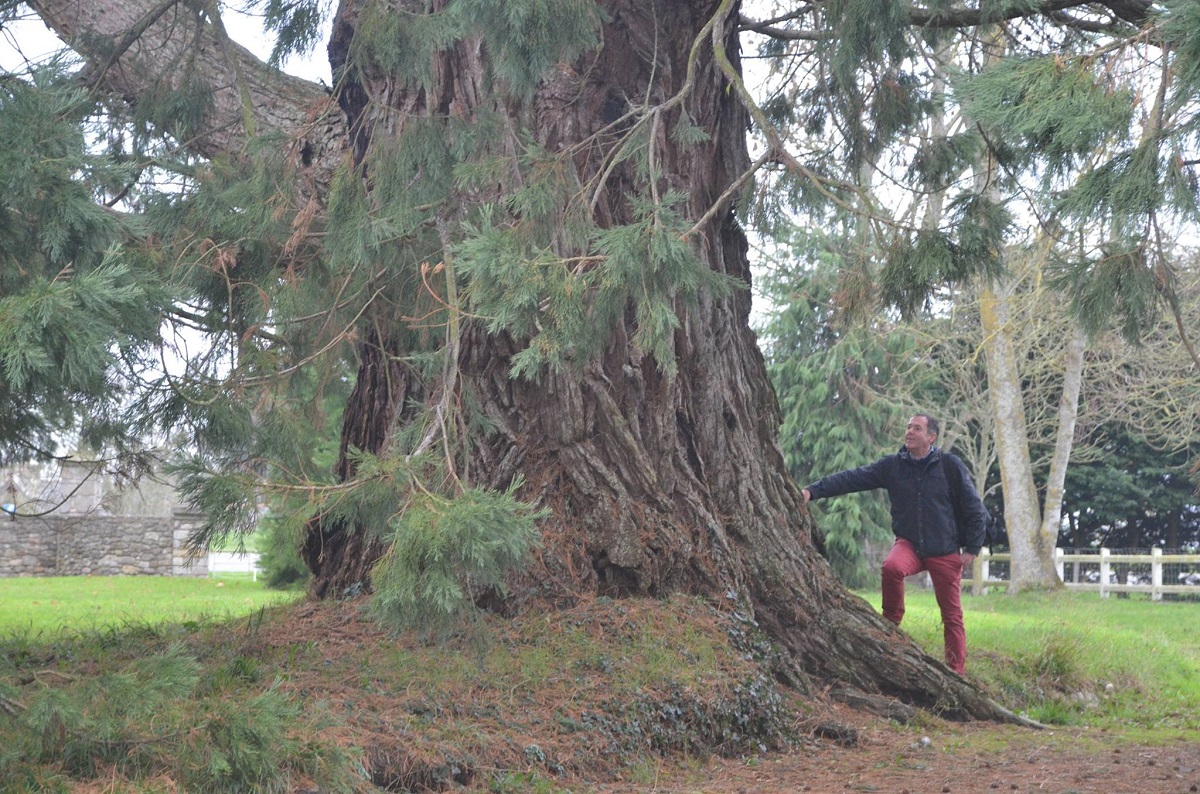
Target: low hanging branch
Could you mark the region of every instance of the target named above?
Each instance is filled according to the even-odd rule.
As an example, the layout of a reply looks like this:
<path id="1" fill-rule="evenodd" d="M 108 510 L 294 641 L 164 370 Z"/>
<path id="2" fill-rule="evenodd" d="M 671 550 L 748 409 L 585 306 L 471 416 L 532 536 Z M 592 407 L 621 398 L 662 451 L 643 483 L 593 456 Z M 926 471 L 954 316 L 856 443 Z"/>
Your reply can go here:
<path id="1" fill-rule="evenodd" d="M 1093 0 L 1047 0 L 1030 4 L 1017 1 L 1005 7 L 986 6 L 982 2 L 975 9 L 963 6 L 933 9 L 910 7 L 907 12 L 910 23 L 915 27 L 939 29 L 968 27 L 1038 16 L 1056 16 L 1069 9 L 1084 8 L 1105 8 L 1121 22 L 1140 26 L 1148 20 L 1152 6 L 1151 0 L 1110 0 L 1098 3 Z M 822 31 L 790 29 L 778 25 L 803 18 L 814 13 L 814 6 L 807 6 L 795 12 L 760 21 L 743 14 L 739 18 L 739 29 L 754 32 L 783 41 L 815 41 L 831 39 L 834 34 Z M 1072 20 L 1079 26 L 1088 25 L 1084 20 Z"/>

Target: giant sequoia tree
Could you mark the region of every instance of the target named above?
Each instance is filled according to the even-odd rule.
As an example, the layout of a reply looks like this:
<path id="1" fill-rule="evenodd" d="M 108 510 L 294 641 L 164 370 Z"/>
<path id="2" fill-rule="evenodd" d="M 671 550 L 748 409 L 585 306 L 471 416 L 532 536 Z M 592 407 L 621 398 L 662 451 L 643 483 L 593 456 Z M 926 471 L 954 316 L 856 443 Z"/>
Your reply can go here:
<path id="1" fill-rule="evenodd" d="M 342 0 L 328 45 L 335 83 L 330 90 L 280 75 L 228 39 L 216 4 L 167 0 L 39 0 L 30 6 L 81 55 L 85 64 L 68 79 L 83 92 L 57 121 L 99 124 L 107 158 L 124 166 L 127 180 L 92 184 L 93 195 L 121 216 L 108 256 L 155 288 L 153 304 L 173 326 L 195 327 L 212 345 L 151 383 L 144 334 L 123 352 L 140 413 L 163 425 L 194 426 L 200 457 L 220 471 L 195 470 L 189 481 L 220 532 L 247 513 L 246 484 L 260 485 L 264 471 L 305 520 L 303 551 L 320 597 L 369 588 L 384 553 L 415 576 L 439 560 L 408 553 L 447 532 L 480 529 L 460 556 L 470 560 L 515 536 L 521 502 L 541 510 L 532 562 L 500 582 L 480 578 L 468 595 L 497 608 L 568 601 L 589 594 L 641 597 L 683 590 L 743 604 L 786 653 L 779 674 L 802 687 L 818 681 L 984 718 L 1005 714 L 884 622 L 833 578 L 776 444 L 779 412 L 750 326 L 748 246 L 736 202 L 760 166 L 773 163 L 815 180 L 772 133 L 764 154 L 752 164 L 745 137 L 753 118 L 769 134 L 769 123 L 749 101 L 740 77 L 738 4 L 730 0 L 675 2 L 636 0 Z M 311 483 L 293 432 L 343 354 L 358 368 L 343 419 L 336 485 Z M 68 263 L 69 247 L 45 245 L 38 270 L 4 260 L 13 281 L 70 281 L 97 264 Z M 318 3 L 264 3 L 286 49 L 307 39 Z M 821 37 L 860 36 L 871 25 L 941 20 L 891 4 L 894 18 L 845 16 Z M 20 194 L 30 185 L 9 185 L 4 210 L 14 226 L 29 222 Z M 14 98 L 62 86 L 62 74 L 6 88 Z"/>

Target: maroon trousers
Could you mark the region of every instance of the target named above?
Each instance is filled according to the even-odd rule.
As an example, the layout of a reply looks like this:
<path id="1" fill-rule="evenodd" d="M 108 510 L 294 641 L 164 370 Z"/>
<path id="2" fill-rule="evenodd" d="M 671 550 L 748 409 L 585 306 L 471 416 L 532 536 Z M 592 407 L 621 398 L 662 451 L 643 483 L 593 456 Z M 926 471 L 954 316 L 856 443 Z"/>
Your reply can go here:
<path id="1" fill-rule="evenodd" d="M 966 641 L 961 599 L 962 558 L 958 553 L 921 559 L 909 541 L 897 538 L 882 568 L 882 611 L 885 618 L 899 626 L 905 611 L 904 578 L 924 571 L 929 572 L 937 602 L 940 608 L 944 630 L 944 652 L 947 666 L 961 675 L 965 672 Z"/>

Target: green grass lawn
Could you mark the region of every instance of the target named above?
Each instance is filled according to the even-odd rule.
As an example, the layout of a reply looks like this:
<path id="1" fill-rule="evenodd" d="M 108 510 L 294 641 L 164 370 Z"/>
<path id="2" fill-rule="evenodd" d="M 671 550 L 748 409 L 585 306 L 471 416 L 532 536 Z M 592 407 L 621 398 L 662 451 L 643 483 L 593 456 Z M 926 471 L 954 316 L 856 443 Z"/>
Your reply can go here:
<path id="1" fill-rule="evenodd" d="M 287 791 L 293 779 L 311 779 L 330 792 L 358 790 L 366 769 L 351 749 L 392 736 L 370 763 L 383 780 L 417 769 L 440 769 L 466 751 L 488 760 L 479 768 L 513 771 L 511 791 L 531 790 L 523 776 L 559 752 L 600 762 L 608 745 L 586 734 L 573 749 L 568 733 L 602 731 L 613 740 L 634 736 L 632 747 L 650 747 L 639 725 L 650 719 L 676 747 L 692 747 L 686 732 L 736 719 L 757 725 L 791 724 L 785 700 L 748 656 L 728 645 L 728 628 L 703 601 L 600 600 L 560 613 L 485 618 L 475 630 L 485 633 L 442 646 L 387 632 L 351 613 L 362 604 L 318 604 L 299 613 L 257 610 L 299 595 L 273 592 L 246 576 L 221 578 L 117 577 L 0 580 L 0 766 L 3 791 L 66 791 L 79 781 L 113 791 Z M 1200 646 L 1196 634 L 1200 604 L 1110 598 L 1066 592 L 964 597 L 969 649 L 967 674 L 1006 706 L 1050 726 L 1078 726 L 1077 730 L 1048 732 L 1045 749 L 1103 737 L 1107 745 L 1200 742 Z M 932 656 L 942 656 L 942 625 L 932 593 L 913 590 L 903 626 Z M 976 733 L 963 752 L 1009 742 L 1011 734 Z M 657 779 L 658 756 L 638 760 Z M 910 730 L 929 733 L 931 724 L 920 715 Z M 312 692 L 332 693 L 328 701 L 310 698 Z M 878 610 L 878 592 L 863 595 Z M 576 711 L 604 719 L 576 720 Z"/>
<path id="2" fill-rule="evenodd" d="M 963 601 L 968 643 L 967 674 L 1034 718 L 1045 722 L 1109 726 L 1174 727 L 1197 731 L 1200 725 L 1200 633 L 1200 602 L 1153 602 L 1145 597 L 1101 599 L 1096 593 L 1060 593 L 964 595 Z M 909 588 L 903 627 L 931 655 L 942 658 L 942 629 L 940 615 L 932 593 Z M 876 592 L 860 594 L 878 610 L 881 596 Z"/>
<path id="3" fill-rule="evenodd" d="M 1200 730 L 1200 640 L 1200 602 L 1152 602 L 1142 597 L 1101 599 L 1096 594 L 1064 592 L 977 596 L 964 595 L 969 653 L 967 675 L 989 689 L 1001 702 L 1040 721 L 1057 724 L 1089 724 L 1098 726 Z M 0 638 L 49 639 L 57 635 L 152 625 L 223 620 L 300 597 L 296 592 L 270 591 L 247 575 L 225 575 L 218 579 L 149 576 L 32 578 L 0 579 Z M 942 627 L 933 593 L 909 588 L 904 629 L 934 657 L 942 656 Z M 861 594 L 878 611 L 879 592 L 865 592 Z"/>
<path id="4" fill-rule="evenodd" d="M 261 580 L 255 583 L 249 575 L 222 574 L 220 578 L 133 576 L 17 578 L 0 579 L 0 638 L 20 634 L 31 636 L 68 631 L 82 631 L 121 625 L 221 619 L 246 614 L 265 606 L 295 599 L 298 593 L 268 590 Z"/>

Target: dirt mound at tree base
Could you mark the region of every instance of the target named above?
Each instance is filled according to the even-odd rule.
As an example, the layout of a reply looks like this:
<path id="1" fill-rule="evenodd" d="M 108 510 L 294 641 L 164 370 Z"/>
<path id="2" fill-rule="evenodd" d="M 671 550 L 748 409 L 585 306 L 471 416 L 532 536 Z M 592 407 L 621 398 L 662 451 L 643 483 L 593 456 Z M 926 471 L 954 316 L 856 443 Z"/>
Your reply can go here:
<path id="1" fill-rule="evenodd" d="M 770 649 L 751 624 L 729 607 L 682 596 L 664 601 L 594 599 L 569 610 L 482 620 L 468 633 L 437 644 L 388 633 L 362 615 L 363 602 L 302 603 L 220 625 L 181 625 L 8 647 L 0 724 L 0 789 L 19 791 L 231 791 L 318 792 L 467 790 L 501 792 L 762 792 L 791 791 L 976 792 L 1005 791 L 1187 793 L 1200 788 L 1200 735 L 1142 728 L 1139 733 L 1073 728 L 1036 731 L 982 722 L 952 723 L 921 711 L 905 726 L 836 702 L 832 691 L 805 698 L 765 676 Z M 51 705 L 60 730 L 36 733 L 35 717 L 43 723 Z"/>
<path id="2" fill-rule="evenodd" d="M 1180 734 L 1137 745 L 1107 730 L 1073 728 L 1038 731 L 983 722 L 948 722 L 923 712 L 907 727 L 823 698 L 810 699 L 776 686 L 762 674 L 769 646 L 742 617 L 691 597 L 665 601 L 596 599 L 564 612 L 526 615 L 511 621 L 488 618 L 473 638 L 461 637 L 444 646 L 427 646 L 412 637 L 393 637 L 357 614 L 355 605 L 304 604 L 292 620 L 276 624 L 273 642 L 310 644 L 331 652 L 332 666 L 368 666 L 376 677 L 329 699 L 347 699 L 347 725 L 359 746 L 370 746 L 366 759 L 376 785 L 394 790 L 448 790 L 616 792 L 709 792 L 716 794 L 807 791 L 952 792 L 1033 791 L 1155 794 L 1200 791 L 1200 736 Z"/>
<path id="3" fill-rule="evenodd" d="M 571 609 L 507 619 L 486 617 L 462 636 L 431 644 L 413 635 L 391 635 L 363 615 L 362 602 L 309 603 L 272 617 L 244 636 L 240 653 L 256 656 L 260 665 L 277 669 L 282 689 L 305 701 L 319 700 L 343 724 L 337 731 L 341 743 L 363 749 L 363 763 L 374 785 L 390 790 L 442 790 L 462 786 L 521 786 L 539 778 L 560 783 L 615 780 L 631 767 L 653 765 L 662 757 L 736 756 L 783 749 L 800 733 L 795 706 L 765 670 L 770 649 L 747 619 L 733 610 L 722 612 L 697 598 L 611 600 L 599 597 Z"/>

